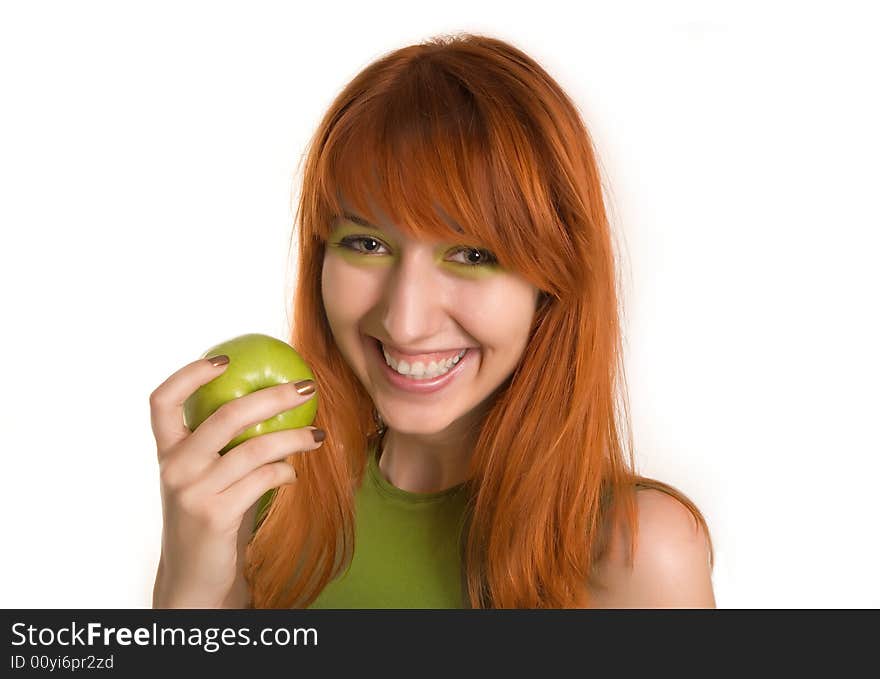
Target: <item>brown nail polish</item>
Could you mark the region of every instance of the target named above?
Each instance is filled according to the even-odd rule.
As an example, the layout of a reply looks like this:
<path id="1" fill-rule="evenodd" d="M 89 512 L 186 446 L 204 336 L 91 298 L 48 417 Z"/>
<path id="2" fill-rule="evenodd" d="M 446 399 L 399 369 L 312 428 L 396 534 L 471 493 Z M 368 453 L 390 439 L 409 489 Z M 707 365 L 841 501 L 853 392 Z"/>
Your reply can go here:
<path id="1" fill-rule="evenodd" d="M 319 442 L 323 441 L 326 437 L 326 432 L 319 428 L 317 428 L 311 431 L 315 442 Z"/>
<path id="2" fill-rule="evenodd" d="M 222 365 L 229 364 L 229 357 L 226 355 L 219 355 L 208 358 L 208 360 L 212 365 L 216 367 Z"/>
<path id="3" fill-rule="evenodd" d="M 316 388 L 314 380 L 307 379 L 305 380 L 299 381 L 294 384 L 296 391 L 301 395 L 305 395 L 310 394 L 314 392 Z"/>

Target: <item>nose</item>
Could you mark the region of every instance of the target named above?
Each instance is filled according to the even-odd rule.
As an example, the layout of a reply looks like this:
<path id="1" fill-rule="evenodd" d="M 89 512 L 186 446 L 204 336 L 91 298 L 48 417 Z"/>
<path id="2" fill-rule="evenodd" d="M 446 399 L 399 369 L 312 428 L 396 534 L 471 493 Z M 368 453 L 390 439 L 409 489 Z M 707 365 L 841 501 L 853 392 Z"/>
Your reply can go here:
<path id="1" fill-rule="evenodd" d="M 384 295 L 385 308 L 382 317 L 382 323 L 389 339 L 398 346 L 411 347 L 430 343 L 431 338 L 438 335 L 445 322 L 446 311 L 450 291 L 443 281 L 432 260 L 430 248 L 405 252 L 386 280 Z"/>

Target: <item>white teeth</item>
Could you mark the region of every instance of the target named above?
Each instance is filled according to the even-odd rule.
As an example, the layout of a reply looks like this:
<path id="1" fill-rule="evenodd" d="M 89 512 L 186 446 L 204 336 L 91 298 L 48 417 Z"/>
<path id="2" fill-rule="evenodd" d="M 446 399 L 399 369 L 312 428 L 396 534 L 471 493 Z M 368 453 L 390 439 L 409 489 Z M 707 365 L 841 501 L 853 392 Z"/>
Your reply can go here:
<path id="1" fill-rule="evenodd" d="M 411 365 L 405 360 L 398 361 L 389 355 L 387 351 L 382 346 L 382 350 L 387 364 L 398 373 L 409 377 L 412 379 L 430 379 L 446 373 L 463 357 L 467 349 L 462 350 L 458 355 L 438 362 L 432 360 L 426 367 L 422 361 L 417 361 Z"/>

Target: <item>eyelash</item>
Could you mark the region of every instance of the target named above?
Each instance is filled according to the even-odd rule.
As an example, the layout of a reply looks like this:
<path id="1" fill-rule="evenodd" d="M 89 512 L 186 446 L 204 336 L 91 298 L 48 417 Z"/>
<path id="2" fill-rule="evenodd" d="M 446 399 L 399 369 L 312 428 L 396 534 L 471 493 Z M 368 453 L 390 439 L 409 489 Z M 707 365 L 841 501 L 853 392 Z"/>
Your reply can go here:
<path id="1" fill-rule="evenodd" d="M 467 267 L 479 267 L 497 264 L 497 259 L 492 253 L 485 249 L 473 248 L 463 246 L 458 248 L 456 255 L 460 252 L 476 251 L 485 256 L 485 260 L 476 263 L 468 262 L 464 263 L 460 262 L 455 262 Z M 340 239 L 337 244 L 349 249 L 360 254 L 364 254 L 368 255 L 375 254 L 374 252 L 364 251 L 352 246 L 351 243 L 367 240 L 371 240 L 384 245 L 380 240 L 370 236 L 358 236 L 347 236 Z"/>

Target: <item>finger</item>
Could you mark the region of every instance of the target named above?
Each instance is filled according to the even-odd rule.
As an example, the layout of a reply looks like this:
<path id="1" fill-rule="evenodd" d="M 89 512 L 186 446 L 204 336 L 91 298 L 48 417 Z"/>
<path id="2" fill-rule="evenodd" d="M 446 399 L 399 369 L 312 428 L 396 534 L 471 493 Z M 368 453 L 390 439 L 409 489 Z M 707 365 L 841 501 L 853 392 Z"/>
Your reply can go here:
<path id="1" fill-rule="evenodd" d="M 160 457 L 173 446 L 189 436 L 191 432 L 184 423 L 183 406 L 187 398 L 201 386 L 213 380 L 225 370 L 226 364 L 213 365 L 210 358 L 203 358 L 192 362 L 175 372 L 150 394 L 151 424 Z"/>
<path id="2" fill-rule="evenodd" d="M 317 427 L 306 427 L 277 431 L 257 436 L 236 446 L 210 467 L 211 471 L 203 482 L 207 491 L 216 494 L 221 493 L 256 469 L 266 464 L 282 460 L 290 455 L 319 448 L 324 442 L 316 442 L 312 433 Z"/>
<path id="3" fill-rule="evenodd" d="M 293 483 L 296 479 L 296 474 L 292 465 L 284 461 L 279 461 L 263 465 L 254 470 L 231 486 L 220 494 L 222 504 L 226 511 L 230 511 L 230 516 L 243 516 L 258 500 L 267 491 L 285 484 Z"/>
<path id="4" fill-rule="evenodd" d="M 195 429 L 186 446 L 201 452 L 195 456 L 201 464 L 213 464 L 219 451 L 240 434 L 250 427 L 299 406 L 315 396 L 316 392 L 305 395 L 298 394 L 293 383 L 285 383 L 261 389 L 234 399 L 222 405 Z"/>

